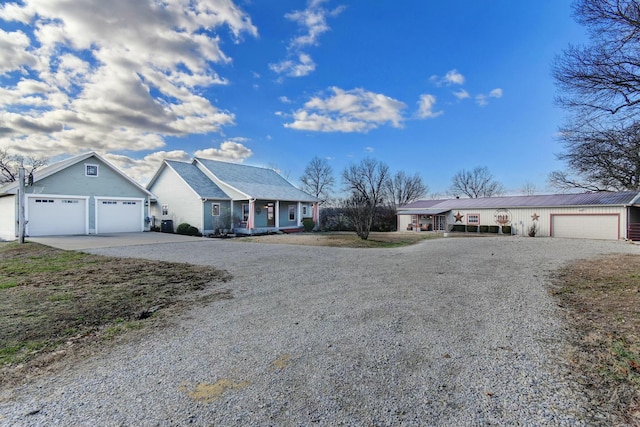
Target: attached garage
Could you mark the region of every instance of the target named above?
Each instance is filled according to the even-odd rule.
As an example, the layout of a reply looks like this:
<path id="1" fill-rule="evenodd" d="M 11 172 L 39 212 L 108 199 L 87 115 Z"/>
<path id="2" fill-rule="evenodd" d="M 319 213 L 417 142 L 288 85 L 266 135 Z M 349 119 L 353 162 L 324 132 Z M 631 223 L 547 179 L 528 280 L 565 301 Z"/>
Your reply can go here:
<path id="1" fill-rule="evenodd" d="M 150 222 L 144 219 L 149 214 L 148 207 L 155 196 L 97 154 L 92 152 L 70 158 L 36 171 L 25 185 L 24 215 L 26 236 L 69 235 L 80 235 L 123 232 L 141 232 L 147 230 Z M 19 233 L 19 182 L 10 182 L 0 187 L 0 239 L 14 240 Z"/>
<path id="2" fill-rule="evenodd" d="M 25 214 L 27 220 L 26 229 L 27 235 L 32 236 L 61 235 L 87 234 L 88 230 L 88 221 L 87 198 L 38 195 L 38 196 L 27 196 L 27 208 Z"/>
<path id="3" fill-rule="evenodd" d="M 96 233 L 136 232 L 140 232 L 144 230 L 144 199 L 126 199 L 96 198 L 96 209 L 97 215 L 96 224 Z"/>
<path id="4" fill-rule="evenodd" d="M 551 214 L 551 236 L 565 238 L 578 238 L 608 240 L 618 240 L 620 237 L 620 214 Z"/>

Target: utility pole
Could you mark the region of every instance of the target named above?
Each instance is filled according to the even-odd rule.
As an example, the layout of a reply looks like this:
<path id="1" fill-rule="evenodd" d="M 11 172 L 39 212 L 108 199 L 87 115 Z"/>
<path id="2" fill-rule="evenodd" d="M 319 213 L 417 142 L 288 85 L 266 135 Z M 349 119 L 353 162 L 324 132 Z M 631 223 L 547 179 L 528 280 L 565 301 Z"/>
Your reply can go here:
<path id="1" fill-rule="evenodd" d="M 19 169 L 19 175 L 18 210 L 19 219 L 18 217 L 19 238 L 18 240 L 21 244 L 25 243 L 25 199 L 26 201 L 25 192 L 25 170 L 22 166 Z"/>

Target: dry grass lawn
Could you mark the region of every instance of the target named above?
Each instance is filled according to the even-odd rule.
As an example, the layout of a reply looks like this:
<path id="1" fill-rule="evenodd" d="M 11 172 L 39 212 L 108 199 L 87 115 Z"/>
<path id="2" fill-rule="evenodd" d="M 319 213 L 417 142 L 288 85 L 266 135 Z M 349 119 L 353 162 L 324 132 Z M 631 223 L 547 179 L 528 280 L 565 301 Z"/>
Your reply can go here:
<path id="1" fill-rule="evenodd" d="M 100 346 L 112 345 L 114 341 L 135 335 L 128 332 L 163 324 L 168 318 L 167 314 L 175 314 L 195 303 L 231 297 L 228 292 L 217 290 L 214 285 L 231 279 L 226 272 L 207 267 L 186 264 L 155 262 L 146 260 L 106 257 L 71 251 L 64 251 L 32 243 L 20 245 L 16 243 L 1 243 L 0 248 L 0 365 L 0 385 L 19 381 L 52 369 L 56 363 L 67 363 L 77 357 L 98 350 Z"/>
<path id="2" fill-rule="evenodd" d="M 567 317 L 575 332 L 572 348 L 568 356 L 570 363 L 591 399 L 598 406 L 616 414 L 629 425 L 640 425 L 640 255 L 613 255 L 607 257 L 576 262 L 560 271 L 557 276 L 552 291 L 561 306 L 566 309 Z"/>
<path id="3" fill-rule="evenodd" d="M 287 244 L 314 246 L 349 247 L 350 248 L 377 248 L 405 246 L 427 239 L 439 238 L 443 235 L 439 233 L 421 232 L 410 233 L 398 232 L 371 232 L 369 236 L 368 240 L 362 240 L 353 232 L 322 232 L 318 233 L 307 233 L 277 234 L 258 236 L 245 237 L 241 239 L 242 241 L 262 243 Z"/>

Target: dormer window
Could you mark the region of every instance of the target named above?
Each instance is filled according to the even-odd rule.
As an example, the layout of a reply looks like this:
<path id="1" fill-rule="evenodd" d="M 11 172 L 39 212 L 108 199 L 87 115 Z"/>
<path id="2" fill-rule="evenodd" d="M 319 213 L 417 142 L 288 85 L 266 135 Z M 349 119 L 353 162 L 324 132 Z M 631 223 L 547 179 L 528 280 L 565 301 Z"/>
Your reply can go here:
<path id="1" fill-rule="evenodd" d="M 85 164 L 85 175 L 88 176 L 92 177 L 96 177 L 98 176 L 98 172 L 99 166 L 94 164 Z"/>

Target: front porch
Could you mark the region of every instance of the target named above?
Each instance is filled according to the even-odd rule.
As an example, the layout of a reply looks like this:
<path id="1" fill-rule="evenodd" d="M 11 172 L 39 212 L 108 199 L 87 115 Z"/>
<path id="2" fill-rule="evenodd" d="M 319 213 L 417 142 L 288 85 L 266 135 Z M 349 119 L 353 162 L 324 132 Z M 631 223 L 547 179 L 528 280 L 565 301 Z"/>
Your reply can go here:
<path id="1" fill-rule="evenodd" d="M 235 201 L 233 204 L 234 218 L 232 230 L 234 234 L 243 235 L 249 235 L 266 234 L 282 232 L 287 233 L 303 231 L 303 219 L 307 218 L 312 219 L 317 226 L 319 218 L 318 202 L 312 202 L 252 199 L 244 201 Z"/>

